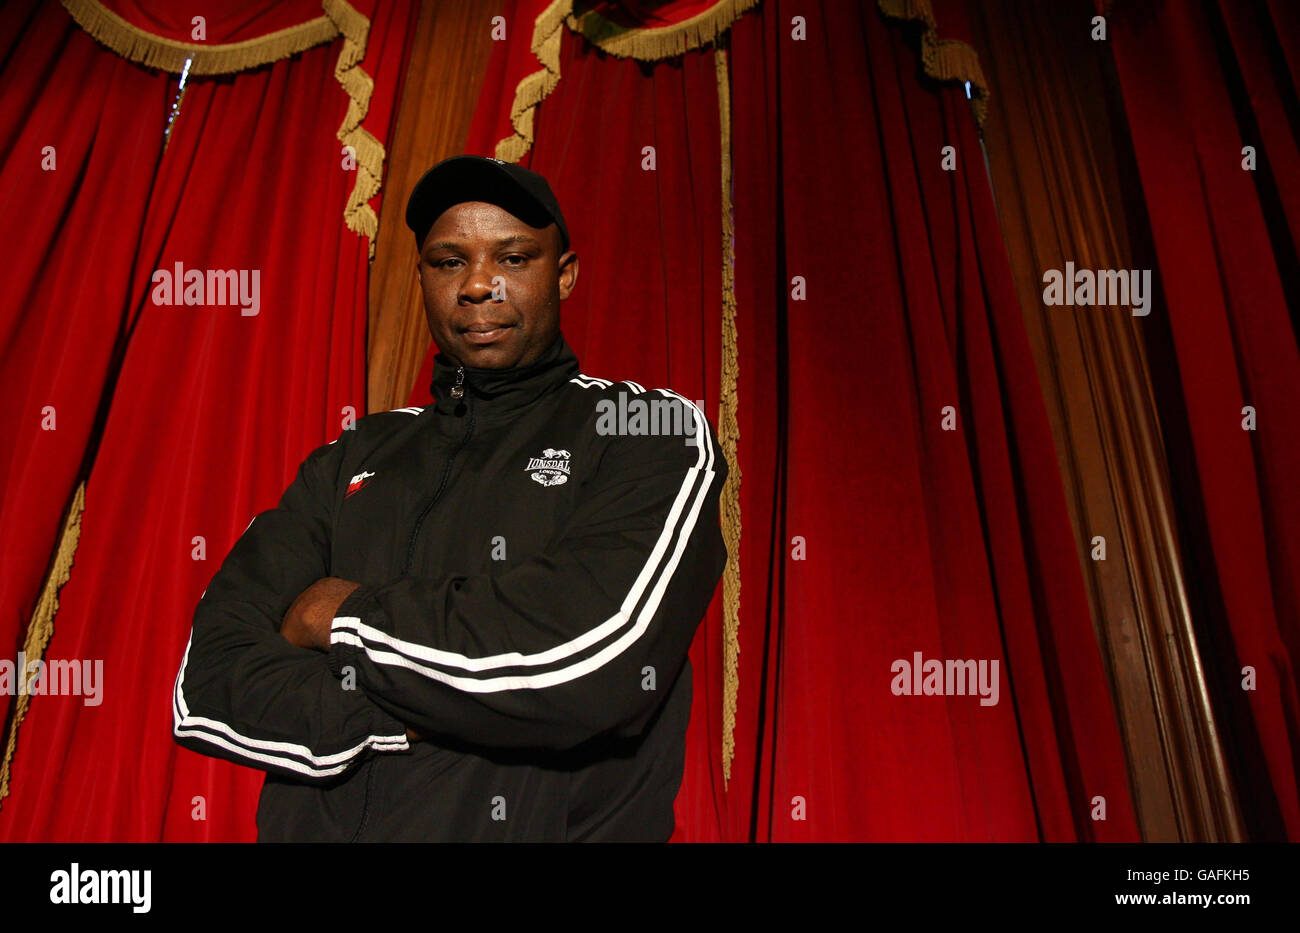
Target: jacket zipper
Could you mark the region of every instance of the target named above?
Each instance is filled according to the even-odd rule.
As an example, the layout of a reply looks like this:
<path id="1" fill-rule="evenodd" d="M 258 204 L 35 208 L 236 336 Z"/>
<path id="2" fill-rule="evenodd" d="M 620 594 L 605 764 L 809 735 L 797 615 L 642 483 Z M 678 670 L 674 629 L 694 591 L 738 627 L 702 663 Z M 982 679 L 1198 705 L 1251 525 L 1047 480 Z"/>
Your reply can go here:
<path id="1" fill-rule="evenodd" d="M 474 428 L 474 413 L 472 396 L 469 400 L 469 413 L 465 433 L 444 467 L 438 488 L 418 516 L 409 540 L 403 571 L 403 575 L 409 572 L 418 535 L 425 518 L 443 492 L 449 478 L 451 468 L 456 458 L 469 440 Z M 367 763 L 368 772 L 361 809 L 361 820 L 350 841 L 355 842 L 359 839 L 367 824 L 375 774 L 380 760 L 377 756 Z M 465 369 L 461 365 L 457 370 L 455 386 L 448 392 L 452 398 L 459 399 L 464 396 Z"/>
<path id="2" fill-rule="evenodd" d="M 442 494 L 447 484 L 451 469 L 456 459 L 471 437 L 475 424 L 475 416 L 472 396 L 468 400 L 469 412 L 465 433 L 445 464 L 438 487 L 433 495 L 422 509 L 416 521 L 408 542 L 408 546 L 402 574 L 406 575 L 410 570 L 419 533 L 425 519 Z M 464 396 L 465 367 L 461 366 L 457 369 L 456 382 L 448 394 L 458 400 Z"/>

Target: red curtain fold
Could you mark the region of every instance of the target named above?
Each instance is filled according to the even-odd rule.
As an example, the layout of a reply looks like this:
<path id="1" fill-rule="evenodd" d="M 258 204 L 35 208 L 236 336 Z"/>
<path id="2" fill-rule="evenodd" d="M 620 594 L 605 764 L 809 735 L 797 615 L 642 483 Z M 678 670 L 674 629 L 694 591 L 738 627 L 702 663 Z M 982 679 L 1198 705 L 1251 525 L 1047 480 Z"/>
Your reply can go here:
<path id="1" fill-rule="evenodd" d="M 726 0 L 591 0 L 591 2 L 576 4 L 578 14 L 591 9 L 605 20 L 627 29 L 655 29 L 678 24 L 718 6 Z"/>
<path id="2" fill-rule="evenodd" d="M 1175 489 L 1184 506 L 1184 551 L 1189 562 L 1188 585 L 1221 715 L 1220 728 L 1237 765 L 1241 802 L 1253 839 L 1300 839 L 1300 706 L 1296 678 L 1300 665 L 1300 503 L 1293 486 L 1300 471 L 1300 366 L 1294 309 L 1300 305 L 1300 180 L 1294 125 L 1285 119 L 1297 109 L 1296 55 L 1300 26 L 1292 5 L 1280 3 L 1117 4 L 1110 26 L 1120 94 L 1136 159 L 1135 195 L 1149 218 L 1156 305 L 1144 327 L 1161 371 L 1162 416 L 1173 447 Z M 1246 405 L 1255 410 L 1255 430 L 1243 430 Z M 1245 145 L 1255 149 L 1256 169 L 1245 168 Z M 1255 670 L 1257 684 L 1247 690 L 1245 667 Z"/>
<path id="3" fill-rule="evenodd" d="M 921 86 L 916 49 L 870 5 L 798 7 L 769 1 L 731 27 L 729 46 L 739 353 L 739 462 L 742 484 L 740 696 L 730 783 L 722 775 L 721 590 L 692 649 L 696 694 L 674 840 L 1137 840 L 1116 720 L 1092 627 L 1046 418 L 964 90 Z M 562 328 L 590 374 L 670 387 L 704 401 L 716 424 L 721 356 L 721 215 L 719 124 L 712 48 L 650 66 L 606 56 L 565 34 L 559 85 L 537 110 L 534 147 L 525 162 L 552 180 L 583 264 L 577 290 L 562 311 Z M 998 660 L 1002 670 L 1000 703 L 982 707 L 976 697 L 899 697 L 890 693 L 893 660 L 935 658 Z M 530 72 L 502 54 L 490 70 L 471 151 L 492 154 L 483 131 L 514 97 L 502 74 Z M 791 40 L 789 22 L 798 13 L 810 24 L 807 42 Z M 958 431 L 940 430 L 945 405 L 956 408 Z M 957 149 L 957 171 L 941 169 L 943 145 Z M 427 403 L 427 371 L 418 381 L 411 403 Z M 794 276 L 803 278 L 808 300 L 790 300 Z M 642 168 L 643 146 L 655 147 L 655 170 Z M 1106 820 L 1093 820 L 1094 798 L 1104 798 Z M 805 542 L 806 560 L 791 559 L 796 537 Z"/>
<path id="4" fill-rule="evenodd" d="M 774 488 L 742 491 L 747 530 L 759 519 L 759 566 L 770 560 L 770 578 L 745 576 L 742 643 L 767 649 L 753 834 L 760 839 L 952 839 L 1135 840 L 1137 836 L 1117 724 L 1087 607 L 1052 443 L 968 104 L 961 89 L 922 86 L 915 49 L 874 10 L 825 3 L 812 12 L 775 2 L 733 28 L 738 286 L 742 341 L 773 342 L 756 367 L 742 362 L 742 444 L 773 463 Z M 1000 703 L 984 707 L 971 697 L 902 697 L 890 692 L 891 663 L 919 652 L 926 658 L 999 660 L 1003 673 Z M 786 23 L 798 12 L 818 29 L 808 42 L 791 41 Z M 743 656 L 742 690 L 754 685 L 753 649 Z M 789 300 L 796 275 L 806 282 L 807 300 Z M 944 406 L 955 409 L 957 431 L 941 430 Z M 807 559 L 791 560 L 793 537 L 806 541 Z M 956 172 L 941 167 L 945 145 L 955 148 Z M 753 499 L 777 503 L 770 526 Z M 1093 820 L 1094 797 L 1106 800 L 1106 820 Z M 803 798 L 808 819 L 792 819 L 795 798 Z M 747 623 L 770 613 L 768 632 Z"/>
<path id="5" fill-rule="evenodd" d="M 293 27 L 323 16 L 321 0 L 223 0 L 219 3 L 200 6 L 181 5 L 155 0 L 99 0 L 102 6 L 134 26 L 150 34 L 178 42 L 198 44 L 230 43 L 253 40 L 273 32 Z M 205 38 L 200 42 L 194 38 L 194 17 L 202 15 Z M 374 4 L 370 2 L 353 4 L 361 10 Z"/>
<path id="6" fill-rule="evenodd" d="M 335 75 L 342 39 L 254 71 L 190 84 L 155 182 L 139 240 L 138 278 L 131 282 L 137 312 L 88 484 L 82 536 L 46 659 L 103 659 L 104 703 L 89 707 L 77 696 L 37 697 L 20 733 L 11 794 L 0 810 L 0 838 L 11 840 L 252 840 L 262 773 L 182 750 L 171 739 L 171 691 L 196 603 L 219 563 L 255 513 L 273 506 L 307 452 L 339 435 L 348 413 L 364 415 L 367 242 L 344 225 L 343 208 L 354 183 L 336 136 L 349 102 Z M 393 99 L 416 9 L 411 2 L 392 2 L 372 20 L 363 67 L 376 81 L 364 126 L 382 140 L 388 135 Z M 259 274 L 260 308 L 248 316 L 233 304 L 171 307 L 153 303 L 152 270 L 174 270 L 176 262 L 185 270 L 240 270 Z M 161 138 L 162 122 L 146 115 L 147 131 Z M 117 226 L 105 219 L 92 228 L 100 238 Z M 135 72 L 110 51 L 94 54 Z M 77 337 L 93 343 L 97 332 L 88 330 Z"/>
<path id="7" fill-rule="evenodd" d="M 0 657 L 16 659 L 60 532 L 63 513 L 73 496 L 134 312 L 133 297 L 148 274 L 139 255 L 140 233 L 163 143 L 162 132 L 168 107 L 167 76 L 139 69 L 98 47 L 57 4 L 29 0 L 0 6 L 0 38 L 6 45 L 0 67 L 0 215 L 11 232 L 3 269 L 5 301 L 0 306 L 0 393 L 13 415 L 0 455 L 5 487 L 0 509 Z M 14 697 L 0 693 L 0 723 L 5 721 Z"/>

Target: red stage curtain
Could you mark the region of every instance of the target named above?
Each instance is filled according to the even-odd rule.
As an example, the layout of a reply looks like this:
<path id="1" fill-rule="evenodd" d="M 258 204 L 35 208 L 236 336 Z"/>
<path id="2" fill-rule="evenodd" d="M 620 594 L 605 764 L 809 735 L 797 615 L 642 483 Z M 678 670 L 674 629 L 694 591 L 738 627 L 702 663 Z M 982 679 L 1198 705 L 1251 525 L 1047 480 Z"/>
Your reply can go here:
<path id="1" fill-rule="evenodd" d="M 872 8 L 825 3 L 810 10 L 778 1 L 733 29 L 737 260 L 742 349 L 741 435 L 745 526 L 742 649 L 742 690 L 750 691 L 760 657 L 765 681 L 753 714 L 757 748 L 752 836 L 761 839 L 950 839 L 1137 840 L 1118 728 L 1088 611 L 1050 434 L 969 107 L 961 89 L 921 87 L 916 50 Z M 997 659 L 1003 672 L 999 704 L 985 707 L 972 697 L 899 697 L 890 692 L 891 661 L 922 658 Z M 789 22 L 798 13 L 819 31 L 805 42 L 791 41 Z M 806 281 L 807 300 L 789 301 L 795 276 Z M 941 169 L 945 145 L 956 147 L 956 172 Z M 955 408 L 957 431 L 941 430 L 944 406 Z M 806 560 L 790 560 L 793 537 L 806 541 Z M 1094 798 L 1105 798 L 1106 820 L 1091 819 Z M 806 801 L 807 820 L 791 819 L 796 796 Z"/>
<path id="2" fill-rule="evenodd" d="M 36 697 L 19 737 L 11 794 L 0 811 L 0 838 L 18 840 L 251 840 L 262 773 L 179 749 L 172 740 L 171 692 L 195 606 L 216 568 L 255 513 L 273 506 L 307 452 L 338 436 L 348 411 L 364 415 L 367 240 L 346 228 L 343 213 L 356 176 L 344 166 L 337 134 L 350 101 L 335 76 L 342 38 L 264 68 L 218 79 L 192 81 L 157 177 L 140 236 L 137 291 L 155 269 L 246 270 L 260 275 L 260 309 L 252 316 L 233 306 L 158 306 L 145 296 L 126 350 L 88 486 L 81 541 L 46 658 L 104 660 L 104 700 L 94 708 L 71 696 Z M 410 0 L 394 0 L 372 15 L 363 68 L 376 82 L 364 126 L 382 141 L 386 139 L 415 10 Z M 96 217 L 87 227 L 94 241 L 128 239 L 142 224 Z M 138 71 L 109 51 L 97 50 L 106 73 Z M 138 117 L 161 141 L 161 109 Z M 74 335 L 86 343 L 114 336 L 103 328 Z M 95 262 L 91 274 L 119 273 L 116 262 Z M 195 559 L 196 535 L 205 539 L 206 559 Z M 81 388 L 78 372 L 60 378 Z M 352 3 L 367 16 L 370 4 Z"/>
<path id="3" fill-rule="evenodd" d="M 98 47 L 57 4 L 28 0 L 0 6 L 0 214 L 8 231 L 0 321 L 0 395 L 11 413 L 0 460 L 5 487 L 0 507 L 0 657 L 16 659 L 61 528 L 61 517 L 75 490 L 101 408 L 147 275 L 137 254 L 144 215 L 162 146 L 167 104 L 167 76 L 140 69 Z M 0 723 L 4 722 L 13 697 L 0 693 Z M 53 413 L 54 429 L 48 430 L 46 405 Z"/>
<path id="4" fill-rule="evenodd" d="M 731 779 L 725 791 L 721 763 L 721 596 L 717 597 L 692 651 L 696 696 L 675 839 L 1137 840 L 1119 734 L 1088 611 L 1050 435 L 968 104 L 961 89 L 921 87 L 916 50 L 873 7 L 765 3 L 733 25 L 729 42 L 740 378 L 741 563 L 740 696 Z M 652 66 L 606 56 L 566 32 L 557 87 L 537 110 L 533 151 L 523 161 L 552 180 L 583 263 L 578 289 L 562 310 L 562 329 L 590 374 L 667 386 L 704 401 L 716 425 L 721 351 L 720 134 L 712 48 Z M 890 692 L 892 661 L 931 658 L 999 660 L 1000 702 L 982 707 L 976 697 L 898 697 Z M 490 68 L 478 123 L 498 126 L 514 95 L 506 71 L 530 73 L 503 53 Z M 957 148 L 957 172 L 940 169 L 943 145 Z M 495 141 L 479 132 L 470 151 L 491 155 Z M 808 40 L 791 40 L 794 15 L 808 21 Z M 790 300 L 795 275 L 806 281 L 807 301 Z M 947 405 L 956 409 L 957 431 L 940 430 Z M 428 401 L 426 365 L 411 402 Z M 643 146 L 655 146 L 656 168 L 643 170 Z M 806 560 L 791 559 L 794 537 L 805 542 Z M 1105 799 L 1106 820 L 1090 819 L 1097 797 Z M 793 819 L 800 797 L 807 819 Z"/>
<path id="5" fill-rule="evenodd" d="M 1219 709 L 1221 734 L 1236 762 L 1240 801 L 1253 839 L 1300 839 L 1300 714 L 1296 678 L 1300 665 L 1300 498 L 1294 490 L 1300 471 L 1300 359 L 1295 308 L 1300 307 L 1300 165 L 1293 121 L 1300 70 L 1300 22 L 1294 4 L 1279 2 L 1117 3 L 1109 28 L 1141 188 L 1132 192 L 1149 217 L 1156 304 L 1143 328 L 1151 339 L 1156 369 L 1163 374 L 1162 420 L 1170 440 L 1176 493 L 1185 505 L 1183 546 L 1189 563 L 1188 584 Z M 1255 409 L 1257 427 L 1243 431 L 1244 406 Z M 1244 169 L 1243 146 L 1254 147 L 1256 170 Z M 1246 666 L 1257 672 L 1255 689 L 1243 690 Z"/>

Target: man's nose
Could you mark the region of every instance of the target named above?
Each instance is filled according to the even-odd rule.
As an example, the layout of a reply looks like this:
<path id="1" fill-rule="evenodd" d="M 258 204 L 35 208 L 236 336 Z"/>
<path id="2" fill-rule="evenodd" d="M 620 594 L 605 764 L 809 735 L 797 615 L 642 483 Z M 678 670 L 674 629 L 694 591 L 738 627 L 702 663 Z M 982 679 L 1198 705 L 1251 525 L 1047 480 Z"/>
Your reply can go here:
<path id="1" fill-rule="evenodd" d="M 466 272 L 461 284 L 458 300 L 463 304 L 477 304 L 490 300 L 493 296 L 493 287 L 492 276 L 486 262 L 481 261 L 467 264 Z"/>

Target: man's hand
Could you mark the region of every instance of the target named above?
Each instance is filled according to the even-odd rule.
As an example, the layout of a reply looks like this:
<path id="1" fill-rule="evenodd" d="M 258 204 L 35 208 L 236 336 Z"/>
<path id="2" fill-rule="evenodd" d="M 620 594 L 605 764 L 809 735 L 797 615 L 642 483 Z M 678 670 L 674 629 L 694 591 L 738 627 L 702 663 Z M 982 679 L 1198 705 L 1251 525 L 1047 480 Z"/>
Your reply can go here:
<path id="1" fill-rule="evenodd" d="M 339 578 L 327 577 L 318 580 L 301 593 L 290 606 L 283 619 L 280 631 L 284 638 L 296 646 L 323 651 L 329 651 L 331 625 L 340 605 L 361 584 Z"/>
<path id="2" fill-rule="evenodd" d="M 340 604 L 361 584 L 340 578 L 328 577 L 314 582 L 296 598 L 284 616 L 280 630 L 283 637 L 296 646 L 323 651 L 329 651 L 331 626 Z M 421 737 L 412 729 L 407 728 L 406 733 L 409 741 L 420 741 Z"/>

